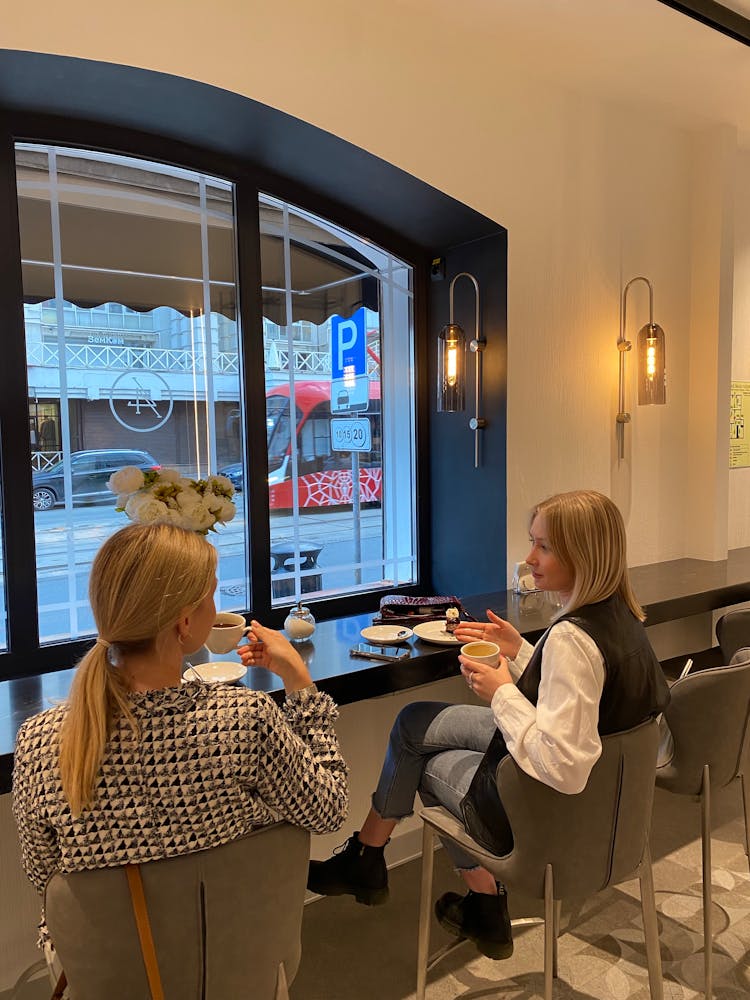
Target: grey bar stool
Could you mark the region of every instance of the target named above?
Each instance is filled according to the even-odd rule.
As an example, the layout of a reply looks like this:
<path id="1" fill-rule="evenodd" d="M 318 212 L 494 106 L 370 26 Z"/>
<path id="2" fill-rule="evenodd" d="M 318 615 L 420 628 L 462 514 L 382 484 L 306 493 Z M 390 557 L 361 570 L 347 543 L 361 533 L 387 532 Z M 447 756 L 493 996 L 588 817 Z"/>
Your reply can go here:
<path id="1" fill-rule="evenodd" d="M 301 924 L 309 855 L 310 833 L 282 822 L 216 848 L 143 864 L 140 868 L 164 996 L 184 1000 L 289 1000 L 288 986 L 296 975 L 301 955 Z M 49 931 L 68 980 L 71 1000 L 144 1000 L 151 995 L 124 868 L 114 867 L 53 876 L 46 887 L 45 908 Z"/>
<path id="2" fill-rule="evenodd" d="M 728 612 L 719 618 L 716 623 L 716 633 L 723 657 L 725 663 L 729 663 L 740 648 L 750 647 L 750 609 L 739 609 L 734 611 Z"/>
<path id="3" fill-rule="evenodd" d="M 743 662 L 699 671 L 677 681 L 671 688 L 671 700 L 664 713 L 675 744 L 672 760 L 656 770 L 656 785 L 676 794 L 692 796 L 701 802 L 701 814 L 705 996 L 712 997 L 712 945 L 711 792 L 738 781 L 741 787 L 745 828 L 745 850 L 750 861 L 750 791 L 746 779 L 750 774 L 748 755 L 750 751 L 750 648 L 734 654 Z"/>
<path id="4" fill-rule="evenodd" d="M 552 999 L 553 978 L 557 976 L 557 945 L 561 900 L 570 897 L 584 897 L 637 876 L 639 880 L 651 1000 L 663 1000 L 663 986 L 648 836 L 650 827 L 659 726 L 653 719 L 633 729 L 602 738 L 603 752 L 592 771 L 585 789 L 577 795 L 565 795 L 528 776 L 509 755 L 501 761 L 497 771 L 498 789 L 514 834 L 514 848 L 503 858 L 489 853 L 472 839 L 460 821 L 440 806 L 423 809 L 422 888 L 420 906 L 416 1000 L 424 1000 L 428 971 L 458 945 L 452 945 L 428 958 L 433 870 L 434 834 L 454 840 L 511 891 L 517 890 L 532 898 L 544 900 L 544 1000 Z"/>

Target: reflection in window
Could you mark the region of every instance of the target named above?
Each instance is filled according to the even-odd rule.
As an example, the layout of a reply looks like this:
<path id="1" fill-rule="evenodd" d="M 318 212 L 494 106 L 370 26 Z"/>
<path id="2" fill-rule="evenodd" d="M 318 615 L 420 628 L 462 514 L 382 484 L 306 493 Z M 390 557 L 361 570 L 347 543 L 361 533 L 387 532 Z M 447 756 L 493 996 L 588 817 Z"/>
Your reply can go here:
<path id="1" fill-rule="evenodd" d="M 303 595 L 331 595 L 405 584 L 416 580 L 416 550 L 412 269 L 391 254 L 316 216 L 263 195 L 260 204 L 269 487 L 272 554 L 293 552 L 282 564 L 275 557 L 271 593 L 279 606 Z"/>
<path id="2" fill-rule="evenodd" d="M 86 595 L 91 559 L 103 540 L 127 522 L 105 485 L 111 473 L 124 465 L 175 467 L 194 478 L 241 462 L 239 350 L 236 310 L 234 204 L 233 185 L 204 175 L 145 161 L 85 151 L 19 143 L 16 153 L 28 371 L 30 461 L 33 471 L 40 635 L 43 642 L 85 636 L 94 630 Z M 226 609 L 248 607 L 244 519 L 240 494 L 237 519 L 211 537 L 220 552 L 219 604 Z"/>

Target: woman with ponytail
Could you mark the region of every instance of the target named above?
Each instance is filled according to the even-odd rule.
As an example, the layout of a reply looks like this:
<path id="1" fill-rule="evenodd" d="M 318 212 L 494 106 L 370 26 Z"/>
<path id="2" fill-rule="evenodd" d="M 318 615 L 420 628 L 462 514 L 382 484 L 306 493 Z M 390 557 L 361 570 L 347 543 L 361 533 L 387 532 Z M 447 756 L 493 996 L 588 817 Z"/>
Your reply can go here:
<path id="1" fill-rule="evenodd" d="M 117 532 L 99 549 L 90 575 L 89 596 L 99 636 L 79 664 L 68 701 L 29 719 L 19 731 L 15 751 L 14 808 L 26 874 L 41 893 L 51 874 L 149 861 L 218 846 L 281 818 L 317 833 L 336 831 L 344 820 L 348 802 L 346 771 L 333 727 L 338 711 L 328 695 L 318 692 L 300 655 L 282 635 L 253 621 L 247 658 L 277 674 L 284 683 L 286 698 L 281 708 L 266 694 L 243 687 L 181 682 L 183 658 L 201 648 L 215 620 L 216 550 L 200 535 L 169 524 L 133 524 Z"/>

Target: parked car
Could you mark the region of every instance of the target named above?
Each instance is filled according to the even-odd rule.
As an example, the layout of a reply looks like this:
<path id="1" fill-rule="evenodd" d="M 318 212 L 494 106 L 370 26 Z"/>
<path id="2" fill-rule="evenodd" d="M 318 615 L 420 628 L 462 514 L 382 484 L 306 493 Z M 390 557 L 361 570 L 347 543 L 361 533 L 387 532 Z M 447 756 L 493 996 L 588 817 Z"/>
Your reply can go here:
<path id="1" fill-rule="evenodd" d="M 88 450 L 71 453 L 69 460 L 71 472 L 74 504 L 93 502 L 109 499 L 113 501 L 114 495 L 107 489 L 107 483 L 111 475 L 125 466 L 135 466 L 144 470 L 161 468 L 155 459 L 147 451 L 127 450 Z M 44 511 L 64 502 L 64 459 L 44 471 L 33 474 L 32 495 L 34 510 Z"/>
<path id="2" fill-rule="evenodd" d="M 217 471 L 218 474 L 227 477 L 231 482 L 237 492 L 242 492 L 244 480 L 243 477 L 243 469 L 241 463 L 233 463 Z"/>

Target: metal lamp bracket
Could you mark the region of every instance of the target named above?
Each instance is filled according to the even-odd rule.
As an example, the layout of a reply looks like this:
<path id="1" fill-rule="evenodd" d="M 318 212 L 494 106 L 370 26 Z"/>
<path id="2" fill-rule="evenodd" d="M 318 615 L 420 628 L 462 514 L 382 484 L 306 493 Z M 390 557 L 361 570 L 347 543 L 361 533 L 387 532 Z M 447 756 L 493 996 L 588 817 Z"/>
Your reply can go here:
<path id="1" fill-rule="evenodd" d="M 637 276 L 627 282 L 623 290 L 620 320 L 620 331 L 617 343 L 619 355 L 618 390 L 618 411 L 616 417 L 616 424 L 618 451 L 618 457 L 620 461 L 624 458 L 625 444 L 624 440 L 625 432 L 625 425 L 631 421 L 631 414 L 625 410 L 625 357 L 632 347 L 632 342 L 626 339 L 627 303 L 627 294 L 632 284 L 639 281 L 645 282 L 649 290 L 649 306 L 650 324 L 653 325 L 653 289 L 650 281 L 642 276 Z"/>
<path id="2" fill-rule="evenodd" d="M 475 460 L 474 467 L 479 469 L 481 462 L 480 439 L 480 430 L 487 426 L 487 420 L 480 416 L 482 380 L 482 354 L 486 345 L 486 340 L 481 336 L 480 322 L 479 286 L 475 277 L 467 272 L 460 272 L 451 281 L 449 291 L 449 310 L 450 324 L 454 323 L 454 286 L 458 279 L 462 277 L 468 278 L 472 283 L 475 291 L 475 335 L 468 346 L 475 357 L 475 415 L 469 420 L 469 426 L 475 436 Z"/>

